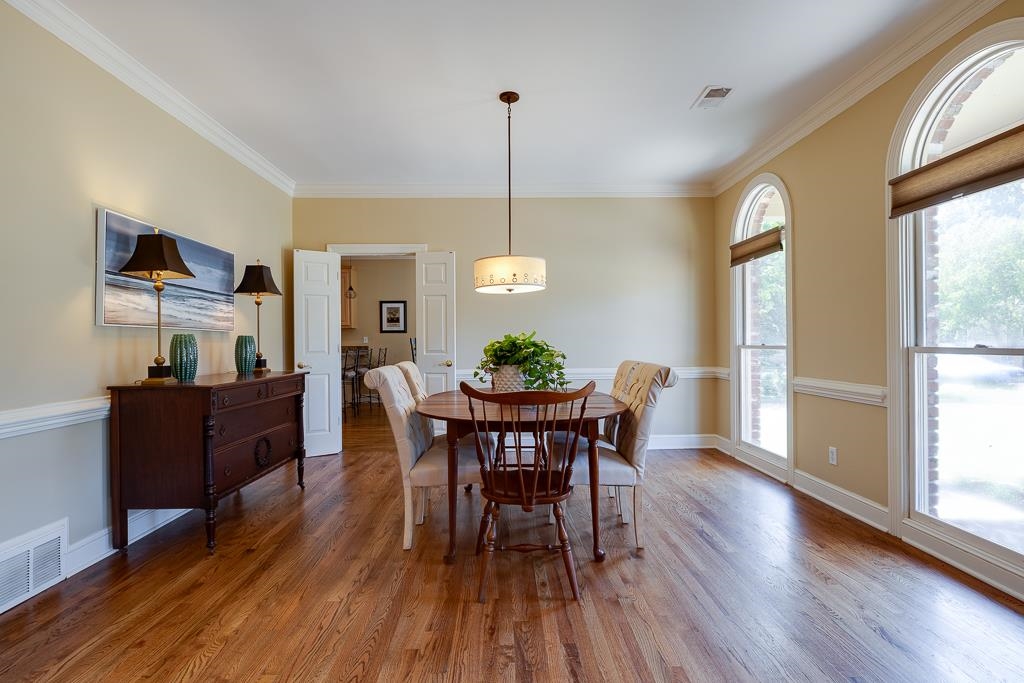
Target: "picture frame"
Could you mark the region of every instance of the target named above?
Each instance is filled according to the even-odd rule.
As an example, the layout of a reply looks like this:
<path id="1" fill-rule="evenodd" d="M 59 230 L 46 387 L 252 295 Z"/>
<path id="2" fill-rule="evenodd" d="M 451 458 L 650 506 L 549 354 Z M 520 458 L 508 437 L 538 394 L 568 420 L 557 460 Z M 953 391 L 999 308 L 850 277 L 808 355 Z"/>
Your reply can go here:
<path id="1" fill-rule="evenodd" d="M 399 301 L 380 301 L 379 304 L 380 333 L 407 333 L 407 301 L 403 300 Z"/>
<path id="2" fill-rule="evenodd" d="M 138 235 L 154 233 L 155 225 L 102 207 L 96 207 L 97 246 L 96 257 L 96 324 L 102 326 L 157 327 L 156 298 L 152 282 L 143 278 L 123 275 L 118 272 L 134 251 Z M 161 228 L 160 232 L 174 238 L 182 258 L 196 277 L 187 279 L 165 281 L 165 289 L 162 294 L 162 327 L 172 329 L 230 331 L 234 329 L 234 254 Z"/>

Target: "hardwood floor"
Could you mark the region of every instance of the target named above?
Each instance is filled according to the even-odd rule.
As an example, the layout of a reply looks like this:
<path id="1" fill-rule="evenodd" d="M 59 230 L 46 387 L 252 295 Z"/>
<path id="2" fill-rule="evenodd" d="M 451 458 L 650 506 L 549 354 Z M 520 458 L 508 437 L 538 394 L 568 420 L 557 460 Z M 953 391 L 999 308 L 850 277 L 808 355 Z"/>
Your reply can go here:
<path id="1" fill-rule="evenodd" d="M 650 452 L 645 496 L 648 548 L 637 554 L 630 529 L 616 523 L 612 498 L 601 511 L 608 560 L 600 565 L 589 559 L 589 500 L 579 490 L 567 507 L 582 597 L 573 603 L 559 556 L 504 553 L 495 558 L 486 604 L 476 603 L 477 560 L 472 549 L 480 513 L 479 495 L 460 491 L 459 554 L 455 566 L 442 564 L 447 526 L 444 488 L 431 492 L 427 522 L 415 531 L 413 551 L 402 551 L 402 504 L 393 441 L 379 406 L 346 425 L 344 454 L 307 460 L 305 493 L 296 487 L 293 466 L 281 469 L 220 503 L 217 554 L 206 555 L 202 512 L 191 513 L 0 617 L 0 681 L 307 681 L 374 680 L 659 681 L 790 680 L 903 681 L 1024 680 L 1024 605 L 714 451 Z M 545 515 L 505 511 L 503 533 L 527 540 L 553 537 Z"/>

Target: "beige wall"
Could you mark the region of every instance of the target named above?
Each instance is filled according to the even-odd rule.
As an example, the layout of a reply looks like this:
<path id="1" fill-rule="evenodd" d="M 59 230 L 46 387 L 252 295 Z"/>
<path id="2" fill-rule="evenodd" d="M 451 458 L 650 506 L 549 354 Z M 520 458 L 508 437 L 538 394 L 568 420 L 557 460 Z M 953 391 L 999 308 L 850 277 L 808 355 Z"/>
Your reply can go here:
<path id="1" fill-rule="evenodd" d="M 1010 0 L 861 100 L 857 104 L 777 156 L 754 173 L 773 172 L 785 182 L 793 205 L 788 236 L 792 257 L 794 376 L 873 385 L 887 385 L 885 268 L 886 256 L 886 158 L 896 122 L 908 100 L 929 69 L 957 44 L 981 28 L 1006 18 L 1024 15 L 1024 1 Z M 796 467 L 884 505 L 887 499 L 886 409 L 803 395 L 796 400 L 795 423 Z M 717 364 L 729 365 L 729 283 L 728 246 L 733 215 L 749 177 L 715 197 L 715 298 L 717 309 Z M 839 466 L 827 465 L 827 446 L 840 448 Z M 727 415 L 719 417 L 719 427 L 728 425 Z"/>
<path id="2" fill-rule="evenodd" d="M 260 258 L 271 267 L 287 293 L 288 280 L 281 266 L 291 242 L 291 199 L 7 5 L 0 2 L 0 89 L 3 93 L 3 124 L 0 128 L 0 201 L 4 217 L 0 301 L 5 318 L 0 350 L 4 363 L 4 388 L 0 395 L 0 411 L 106 395 L 106 385 L 140 380 L 156 352 L 156 330 L 107 328 L 95 326 L 96 205 L 109 207 L 234 253 L 237 282 L 245 265 Z M 0 515 L 0 541 L 69 515 L 73 542 L 108 525 L 105 421 L 0 440 L 0 466 L 11 475 L 0 478 L 0 499 L 7 514 Z M 255 309 L 248 297 L 238 300 L 235 333 L 198 333 L 201 372 L 231 370 L 234 334 L 255 332 Z M 263 307 L 262 344 L 273 366 L 283 365 L 282 299 L 271 297 Z"/>
<path id="3" fill-rule="evenodd" d="M 505 199 L 296 199 L 294 205 L 294 239 L 296 248 L 323 249 L 327 243 L 426 243 L 432 251 L 455 251 L 457 276 L 457 367 L 464 371 L 474 368 L 487 341 L 511 331 L 537 331 L 539 335 L 567 353 L 569 368 L 614 368 L 622 359 L 637 358 L 675 366 L 709 366 L 715 358 L 713 279 L 713 218 L 711 198 L 669 198 L 661 199 L 513 199 L 513 251 L 546 257 L 549 288 L 543 292 L 517 296 L 485 296 L 472 291 L 472 260 L 506 251 Z M 665 434 L 714 433 L 715 411 L 707 406 L 714 383 L 703 380 L 683 380 L 708 388 L 668 390 L 658 414 L 655 431 Z"/>
<path id="4" fill-rule="evenodd" d="M 356 259 L 352 261 L 352 269 L 356 277 L 357 298 L 353 300 L 356 328 L 342 331 L 342 344 L 361 344 L 364 337 L 374 354 L 372 359 L 376 361 L 378 349 L 385 346 L 388 350 L 386 363 L 393 364 L 403 360 L 411 360 L 410 337 L 415 336 L 415 261 L 410 259 L 363 260 Z M 392 333 L 380 333 L 379 316 L 379 301 L 403 301 L 407 302 L 406 326 L 408 331 L 404 334 Z"/>
<path id="5" fill-rule="evenodd" d="M 106 206 L 235 253 L 237 280 L 245 264 L 260 258 L 272 268 L 287 296 L 268 299 L 263 312 L 263 346 L 273 368 L 290 365 L 290 248 L 323 249 L 327 242 L 420 243 L 457 253 L 458 368 L 470 370 L 485 342 L 508 331 L 533 330 L 567 352 L 570 368 L 613 368 L 623 358 L 635 357 L 677 366 L 729 366 L 729 276 L 726 250 L 742 181 L 715 198 L 621 199 L 518 199 L 514 207 L 514 250 L 548 258 L 549 290 L 521 297 L 488 297 L 471 292 L 472 259 L 505 251 L 505 204 L 503 199 L 291 199 L 8 6 L 0 2 L 0 88 L 4 92 L 0 194 L 5 219 L 0 300 L 6 315 L 0 350 L 6 361 L 0 411 L 105 395 L 106 385 L 139 379 L 154 353 L 154 331 L 97 327 L 94 323 L 95 205 Z M 897 117 L 922 76 L 950 48 L 978 28 L 1024 12 L 1024 0 L 1010 0 L 757 171 L 774 171 L 786 182 L 791 198 L 795 375 L 881 385 L 886 381 L 884 263 L 885 156 Z M 72 543 L 107 526 L 106 422 L 93 422 L 0 441 L 0 466 L 18 475 L 0 479 L 0 497 L 8 514 L 0 516 L 0 541 L 69 515 Z M 873 500 L 886 503 L 885 409 L 801 395 L 795 404 L 797 467 Z M 684 380 L 665 394 L 654 431 L 661 434 L 729 434 L 728 382 Z M 234 335 L 255 329 L 254 308 L 246 298 L 237 306 L 235 334 L 199 333 L 202 373 L 230 369 Z M 827 445 L 840 448 L 839 467 L 824 464 Z"/>

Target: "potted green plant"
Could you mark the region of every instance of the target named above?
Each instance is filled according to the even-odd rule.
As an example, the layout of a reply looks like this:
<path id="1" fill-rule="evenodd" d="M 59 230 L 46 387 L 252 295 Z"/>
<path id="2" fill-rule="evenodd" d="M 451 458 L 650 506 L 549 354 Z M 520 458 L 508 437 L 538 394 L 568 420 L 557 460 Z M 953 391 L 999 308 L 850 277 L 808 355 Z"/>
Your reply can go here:
<path id="1" fill-rule="evenodd" d="M 492 340 L 483 348 L 483 356 L 474 372 L 474 378 L 485 383 L 490 375 L 495 390 L 510 391 L 524 389 L 564 389 L 568 384 L 565 375 L 565 354 L 543 340 L 536 339 L 535 331 L 528 334 L 524 332 L 517 335 L 507 334 L 501 339 Z"/>

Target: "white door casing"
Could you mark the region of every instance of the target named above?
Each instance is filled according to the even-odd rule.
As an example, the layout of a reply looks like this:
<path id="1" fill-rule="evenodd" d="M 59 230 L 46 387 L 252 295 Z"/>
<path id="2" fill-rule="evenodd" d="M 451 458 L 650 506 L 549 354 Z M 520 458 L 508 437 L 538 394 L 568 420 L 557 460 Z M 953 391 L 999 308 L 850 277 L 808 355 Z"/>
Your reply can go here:
<path id="1" fill-rule="evenodd" d="M 339 453 L 342 446 L 342 436 L 340 312 L 340 255 L 333 253 L 302 250 L 294 250 L 293 277 L 294 305 L 294 348 L 296 369 L 307 370 L 303 421 L 305 433 L 305 447 L 307 457 Z"/>
<path id="2" fill-rule="evenodd" d="M 416 304 L 417 364 L 423 376 L 427 394 L 432 394 L 455 389 L 455 254 L 451 252 L 416 252 Z"/>

